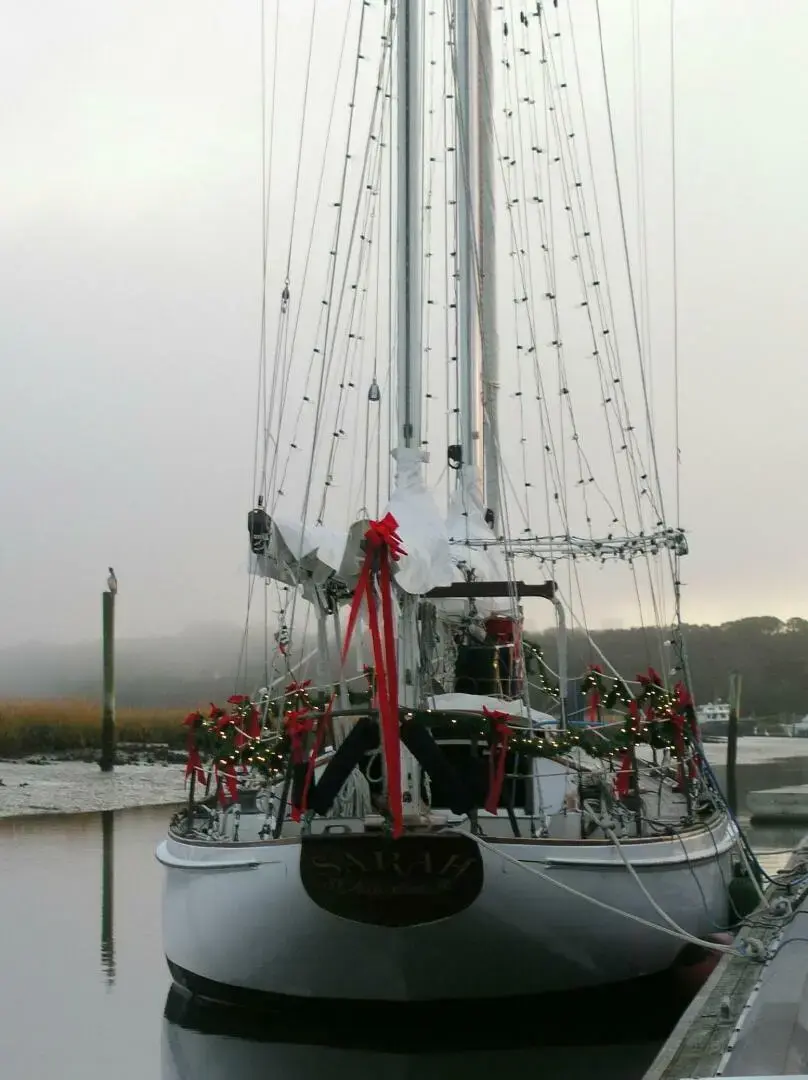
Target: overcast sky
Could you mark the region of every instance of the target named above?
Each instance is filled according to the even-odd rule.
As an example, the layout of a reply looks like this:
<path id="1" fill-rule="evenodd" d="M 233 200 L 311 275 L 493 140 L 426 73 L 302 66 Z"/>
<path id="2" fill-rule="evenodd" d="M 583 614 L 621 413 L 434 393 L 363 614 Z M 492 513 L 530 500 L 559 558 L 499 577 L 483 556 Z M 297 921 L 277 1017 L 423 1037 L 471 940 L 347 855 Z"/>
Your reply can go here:
<path id="1" fill-rule="evenodd" d="M 120 632 L 127 636 L 171 632 L 197 622 L 240 622 L 246 594 L 245 514 L 250 504 L 261 290 L 261 87 L 258 0 L 72 0 L 4 1 L 0 39 L 0 280 L 3 286 L 0 325 L 0 611 L 0 645 L 31 638 L 78 639 L 96 635 L 107 564 L 114 564 L 120 581 Z M 802 0 L 676 0 L 680 361 L 682 370 L 683 524 L 690 532 L 692 554 L 684 561 L 686 619 L 719 622 L 747 614 L 808 615 L 805 382 L 808 141 L 803 133 L 808 81 L 803 45 L 808 36 L 808 5 Z M 643 0 L 645 95 L 653 119 L 647 133 L 648 173 L 670 171 L 659 129 L 667 122 L 668 0 Z M 623 132 L 631 122 L 632 0 L 605 0 L 608 55 Z M 280 0 L 301 24 L 283 43 L 291 71 L 303 64 L 310 0 Z M 651 323 L 663 332 L 669 326 L 669 280 L 651 290 Z M 319 0 L 320 17 L 339 29 L 347 0 Z M 648 203 L 650 243 L 669 246 L 668 222 L 657 230 Z M 291 158 L 290 122 L 280 119 L 279 153 Z M 583 63 L 596 63 L 592 33 L 582 35 Z M 600 622 L 632 620 L 613 606 L 598 613 Z M 595 5 L 576 0 L 576 18 L 582 27 Z M 622 140 L 626 171 L 634 170 L 629 139 Z"/>

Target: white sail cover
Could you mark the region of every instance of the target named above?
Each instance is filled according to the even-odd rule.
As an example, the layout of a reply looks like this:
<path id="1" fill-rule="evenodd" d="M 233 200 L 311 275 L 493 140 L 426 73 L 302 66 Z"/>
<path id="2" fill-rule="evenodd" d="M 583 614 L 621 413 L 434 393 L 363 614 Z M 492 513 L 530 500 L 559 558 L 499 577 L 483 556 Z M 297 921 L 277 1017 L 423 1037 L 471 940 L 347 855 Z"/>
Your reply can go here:
<path id="1" fill-rule="evenodd" d="M 423 453 L 418 449 L 400 448 L 393 452 L 397 467 L 395 488 L 387 508 L 398 523 L 398 533 L 407 554 L 401 557 L 396 569 L 396 582 L 402 590 L 413 595 L 423 594 L 438 586 L 450 585 L 455 579 L 446 523 L 423 482 Z"/>
<path id="2" fill-rule="evenodd" d="M 446 524 L 447 534 L 450 541 L 455 581 L 466 581 L 464 571 L 471 571 L 475 581 L 506 581 L 508 576 L 507 567 L 501 550 L 491 529 L 485 520 L 485 510 L 478 471 L 475 466 L 463 466 L 460 471 L 458 486 L 451 500 Z M 477 598 L 476 611 L 484 618 L 498 613 L 511 614 L 511 599 L 507 597 Z M 468 611 L 468 601 L 460 599 L 438 601 L 438 610 L 446 619 L 462 618 Z M 467 546 L 464 541 L 491 541 L 491 547 Z"/>
<path id="3" fill-rule="evenodd" d="M 354 585 L 361 569 L 362 555 L 361 542 L 368 525 L 366 521 L 355 522 L 347 532 L 332 529 L 323 525 L 306 525 L 273 516 L 270 520 L 269 541 L 266 554 L 252 555 L 250 569 L 253 574 L 294 586 L 300 584 L 307 599 L 315 600 L 314 587 L 323 585 L 336 574 L 349 586 Z"/>
<path id="4" fill-rule="evenodd" d="M 419 449 L 400 448 L 394 452 L 397 467 L 395 488 L 385 512 L 394 516 L 405 553 L 394 567 L 396 584 L 406 593 L 422 596 L 433 588 L 467 580 L 469 570 L 476 581 L 507 580 L 507 569 L 503 555 L 486 521 L 477 469 L 469 466 L 461 468 L 458 487 L 451 501 L 447 518 L 443 517 L 423 482 L 423 454 Z M 267 553 L 252 557 L 250 572 L 291 585 L 301 583 L 305 597 L 314 599 L 313 586 L 322 586 L 335 574 L 349 587 L 355 586 L 363 561 L 362 541 L 369 522 L 356 521 L 347 532 L 317 524 L 309 525 L 272 516 Z M 441 599 L 435 603 L 440 617 L 452 621 L 464 618 L 468 612 L 467 599 Z M 511 613 L 510 598 L 477 598 L 476 611 L 484 618 L 496 613 Z M 490 541 L 492 547 L 466 546 L 465 540 Z"/>

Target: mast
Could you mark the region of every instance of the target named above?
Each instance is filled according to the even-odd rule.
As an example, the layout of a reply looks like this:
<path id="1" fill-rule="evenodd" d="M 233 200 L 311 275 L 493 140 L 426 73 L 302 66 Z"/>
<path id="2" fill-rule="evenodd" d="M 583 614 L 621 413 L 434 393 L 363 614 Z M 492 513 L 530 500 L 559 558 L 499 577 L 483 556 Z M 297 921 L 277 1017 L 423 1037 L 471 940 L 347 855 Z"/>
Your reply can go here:
<path id="1" fill-rule="evenodd" d="M 397 293 L 396 349 L 398 384 L 397 446 L 393 453 L 397 466 L 397 479 L 403 472 L 421 471 L 425 456 L 421 445 L 422 393 L 422 266 L 423 252 L 422 229 L 422 10 L 423 0 L 400 0 L 395 11 L 397 76 L 397 181 L 395 282 Z M 417 622 L 418 599 L 405 593 L 401 595 L 397 642 L 399 705 L 413 707 L 420 698 L 419 667 L 419 642 Z M 402 745 L 400 749 L 402 796 L 412 813 L 422 810 L 421 768 L 412 754 Z"/>
<path id="2" fill-rule="evenodd" d="M 502 533 L 499 451 L 498 398 L 498 340 L 496 310 L 495 203 L 494 186 L 493 79 L 493 57 L 491 31 L 491 5 L 485 0 L 477 5 L 477 83 L 479 122 L 479 190 L 482 361 L 483 445 L 486 505 L 494 513 L 494 531 Z"/>
<path id="3" fill-rule="evenodd" d="M 496 309 L 493 123 L 491 12 L 489 0 L 460 0 L 455 7 L 456 72 L 459 152 L 456 158 L 456 175 L 458 218 L 458 327 L 459 401 L 463 463 L 483 468 L 485 502 L 494 515 L 495 529 L 500 529 L 499 443 L 497 409 L 498 372 Z"/>
<path id="4" fill-rule="evenodd" d="M 397 230 L 396 271 L 397 303 L 396 351 L 398 370 L 398 416 L 397 439 L 399 447 L 419 449 L 421 444 L 422 284 L 422 165 L 421 0 L 400 0 L 396 11 L 397 33 L 397 200 L 396 216 Z"/>

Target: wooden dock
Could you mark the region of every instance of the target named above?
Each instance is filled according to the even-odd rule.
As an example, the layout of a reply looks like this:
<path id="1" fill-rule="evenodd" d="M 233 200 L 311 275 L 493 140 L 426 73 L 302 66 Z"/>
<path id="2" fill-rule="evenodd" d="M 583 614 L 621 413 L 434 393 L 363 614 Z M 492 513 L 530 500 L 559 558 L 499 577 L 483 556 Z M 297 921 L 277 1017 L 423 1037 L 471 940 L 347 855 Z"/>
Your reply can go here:
<path id="1" fill-rule="evenodd" d="M 808 785 L 791 786 L 748 792 L 747 805 L 753 824 L 780 823 L 784 822 L 795 823 L 808 823 Z"/>
<path id="2" fill-rule="evenodd" d="M 727 1080 L 743 1076 L 771 1077 L 803 1075 L 808 1080 L 808 897 L 803 897 L 793 916 L 776 918 L 760 907 L 735 939 L 749 947 L 755 938 L 763 947 L 768 958 L 765 962 L 727 953 L 685 1011 L 643 1080 L 700 1080 L 719 1076 Z M 766 893 L 769 906 L 798 899 L 800 891 L 771 884 Z M 804 838 L 787 863 L 785 874 L 804 866 L 808 875 L 808 837 Z"/>

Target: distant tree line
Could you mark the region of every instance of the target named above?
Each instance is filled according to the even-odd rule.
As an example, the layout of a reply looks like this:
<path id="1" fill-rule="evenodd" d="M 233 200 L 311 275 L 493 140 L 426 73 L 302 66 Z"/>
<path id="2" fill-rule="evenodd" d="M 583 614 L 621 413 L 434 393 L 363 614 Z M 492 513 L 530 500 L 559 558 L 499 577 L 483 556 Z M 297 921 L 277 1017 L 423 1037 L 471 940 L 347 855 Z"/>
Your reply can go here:
<path id="1" fill-rule="evenodd" d="M 718 625 L 686 625 L 684 632 L 693 690 L 698 703 L 728 698 L 730 674 L 736 672 L 742 675 L 741 714 L 746 717 L 790 719 L 808 714 L 808 620 L 793 618 L 785 622 L 770 616 L 746 618 Z M 674 680 L 680 676 L 672 671 L 676 663 L 672 649 L 664 644 L 668 635 L 655 629 L 632 628 L 627 630 L 604 630 L 593 632 L 591 638 L 619 672 L 630 679 L 650 666 Z M 599 663 L 597 652 L 583 633 L 571 633 L 568 640 L 569 670 L 571 675 L 581 673 L 591 663 Z M 555 632 L 530 635 L 531 640 L 540 645 L 551 665 L 557 662 Z"/>
<path id="2" fill-rule="evenodd" d="M 784 621 L 763 615 L 717 625 L 689 625 L 684 628 L 694 691 L 698 702 L 727 698 L 731 672 L 742 674 L 742 716 L 764 719 L 790 719 L 808 714 L 808 620 L 795 618 Z M 234 690 L 249 691 L 264 685 L 265 671 L 262 642 L 252 646 L 247 659 L 247 673 L 236 679 L 240 634 L 238 630 L 179 636 L 173 638 L 120 642 L 117 667 L 118 705 L 138 707 L 196 707 L 211 700 L 221 705 Z M 86 643 L 79 646 L 22 646 L 0 651 L 0 698 L 23 697 L 84 697 L 97 700 L 100 693 L 100 644 Z M 591 633 L 596 645 L 623 676 L 631 679 L 651 666 L 675 682 L 673 649 L 663 644 L 667 635 L 654 629 L 602 630 Z M 584 634 L 571 632 L 568 642 L 570 676 L 584 674 L 588 664 L 600 662 L 597 652 Z M 558 670 L 555 632 L 528 634 L 529 639 L 540 645 L 549 664 Z M 296 668 L 297 678 L 315 677 L 314 668 Z M 313 642 L 295 649 L 292 657 L 308 655 Z"/>

